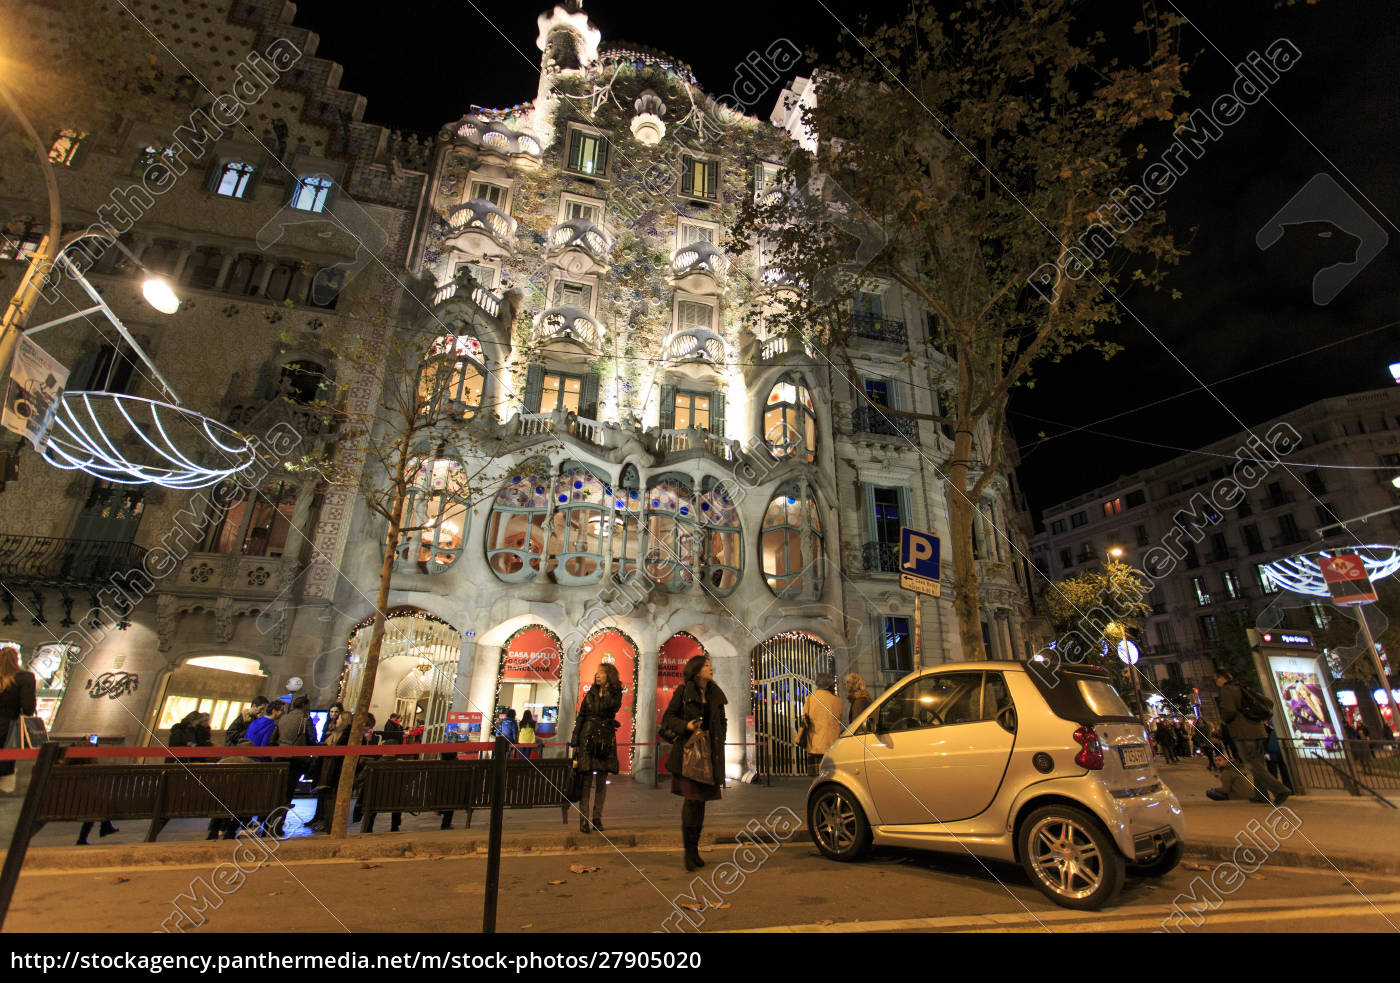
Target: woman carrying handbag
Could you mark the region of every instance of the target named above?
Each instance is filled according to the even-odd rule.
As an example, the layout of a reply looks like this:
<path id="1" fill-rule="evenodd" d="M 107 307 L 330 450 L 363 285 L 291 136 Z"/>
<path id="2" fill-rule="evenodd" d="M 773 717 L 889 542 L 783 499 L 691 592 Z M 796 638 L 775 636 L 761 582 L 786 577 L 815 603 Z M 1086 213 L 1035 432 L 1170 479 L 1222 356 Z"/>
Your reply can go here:
<path id="1" fill-rule="evenodd" d="M 662 721 L 662 735 L 674 743 L 666 764 L 672 778 L 672 793 L 683 797 L 682 826 L 686 870 L 691 871 L 705 865 L 697 850 L 703 829 L 706 801 L 720 799 L 724 777 L 724 741 L 726 732 L 725 695 L 713 681 L 713 668 L 708 655 L 698 655 L 688 661 L 684 670 L 684 684 L 676 689 Z"/>
<path id="2" fill-rule="evenodd" d="M 23 733 L 14 733 L 16 728 L 23 728 L 23 717 L 36 715 L 36 680 L 32 672 L 21 669 L 19 649 L 13 646 L 0 647 L 0 727 L 4 728 L 4 738 L 0 746 L 12 748 L 24 748 Z M 0 765 L 0 792 L 13 793 L 16 789 L 15 761 L 2 761 Z"/>
<path id="3" fill-rule="evenodd" d="M 602 817 L 608 774 L 619 774 L 620 766 L 616 742 L 616 732 L 619 725 L 615 718 L 622 705 L 621 679 L 615 666 L 604 662 L 595 673 L 594 683 L 582 701 L 570 741 L 575 750 L 574 766 L 577 780 L 581 782 L 578 801 L 580 832 L 603 831 Z M 589 816 L 590 785 L 592 788 L 592 819 L 590 827 Z"/>

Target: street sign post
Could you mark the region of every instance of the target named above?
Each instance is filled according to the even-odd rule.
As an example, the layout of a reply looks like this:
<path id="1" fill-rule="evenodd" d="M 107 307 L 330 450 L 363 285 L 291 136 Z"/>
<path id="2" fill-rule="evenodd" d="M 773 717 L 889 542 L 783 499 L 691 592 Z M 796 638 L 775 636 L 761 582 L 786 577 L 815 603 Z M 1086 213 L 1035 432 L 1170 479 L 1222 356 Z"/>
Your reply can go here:
<path id="1" fill-rule="evenodd" d="M 913 650 L 915 671 L 921 669 L 921 596 L 925 594 L 936 597 L 941 596 L 940 572 L 940 540 L 930 533 L 902 526 L 900 546 L 900 586 L 914 592 L 914 639 Z"/>

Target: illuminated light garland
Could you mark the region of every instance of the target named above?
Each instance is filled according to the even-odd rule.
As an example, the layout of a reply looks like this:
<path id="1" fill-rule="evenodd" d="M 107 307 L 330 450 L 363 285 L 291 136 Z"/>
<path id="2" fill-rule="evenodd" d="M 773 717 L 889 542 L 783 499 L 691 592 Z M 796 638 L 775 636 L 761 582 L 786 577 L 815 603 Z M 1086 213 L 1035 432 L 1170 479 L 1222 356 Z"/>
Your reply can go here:
<path id="1" fill-rule="evenodd" d="M 140 397 L 100 391 L 66 391 L 59 396 L 52 424 L 41 441 L 44 460 L 64 470 L 78 470 L 117 484 L 156 484 L 167 488 L 187 490 L 211 486 L 250 466 L 256 457 L 247 439 L 226 425 L 189 409 Z M 151 461 L 136 461 L 118 447 L 106 431 L 122 424 L 127 431 L 120 439 L 136 438 L 155 454 Z M 182 450 L 167 432 L 167 422 L 174 422 L 195 432 L 194 443 L 205 440 L 203 447 Z M 206 467 L 191 458 L 213 449 L 229 462 L 224 467 Z M 144 424 L 133 418 L 133 414 L 149 418 Z"/>
<path id="2" fill-rule="evenodd" d="M 1277 560 L 1263 565 L 1270 578 L 1283 589 L 1310 596 L 1329 597 L 1329 591 L 1317 561 L 1341 553 L 1357 555 L 1361 560 L 1370 579 L 1374 582 L 1390 576 L 1400 569 L 1400 547 L 1373 544 L 1344 550 L 1326 550 Z"/>

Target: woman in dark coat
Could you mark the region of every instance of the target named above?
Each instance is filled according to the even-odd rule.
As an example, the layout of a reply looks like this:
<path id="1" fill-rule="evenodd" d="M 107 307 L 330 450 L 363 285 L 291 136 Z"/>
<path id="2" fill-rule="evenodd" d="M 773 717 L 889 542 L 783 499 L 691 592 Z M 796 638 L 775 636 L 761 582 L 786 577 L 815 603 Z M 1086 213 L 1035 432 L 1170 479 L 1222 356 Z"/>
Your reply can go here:
<path id="1" fill-rule="evenodd" d="M 21 668 L 19 649 L 13 646 L 5 646 L 0 652 L 0 747 L 7 746 L 10 728 L 23 725 L 19 721 L 20 716 L 32 716 L 36 714 L 36 681 L 33 673 Z M 0 761 L 0 791 L 9 792 L 16 791 L 15 761 Z"/>
<path id="2" fill-rule="evenodd" d="M 673 739 L 673 746 L 666 763 L 672 778 L 672 793 L 683 797 L 682 826 L 686 869 L 690 871 L 705 865 L 697 849 L 704 824 L 705 802 L 720 799 L 724 777 L 724 744 L 726 732 L 725 695 L 713 681 L 713 668 L 708 655 L 698 655 L 687 661 L 684 672 L 684 684 L 675 690 L 662 721 L 662 732 Z M 699 731 L 708 732 L 711 743 L 711 763 L 715 784 L 709 784 L 686 778 L 682 773 L 684 747 L 690 736 Z"/>
<path id="3" fill-rule="evenodd" d="M 619 773 L 620 768 L 615 733 L 620 725 L 615 718 L 622 705 L 620 677 L 615 666 L 604 662 L 595 674 L 594 682 L 581 703 L 570 741 L 575 750 L 574 768 L 584 773 L 582 796 L 579 802 L 580 832 L 603 831 L 601 816 L 606 796 L 607 775 Z M 593 791 L 591 828 L 589 822 L 590 785 Z"/>

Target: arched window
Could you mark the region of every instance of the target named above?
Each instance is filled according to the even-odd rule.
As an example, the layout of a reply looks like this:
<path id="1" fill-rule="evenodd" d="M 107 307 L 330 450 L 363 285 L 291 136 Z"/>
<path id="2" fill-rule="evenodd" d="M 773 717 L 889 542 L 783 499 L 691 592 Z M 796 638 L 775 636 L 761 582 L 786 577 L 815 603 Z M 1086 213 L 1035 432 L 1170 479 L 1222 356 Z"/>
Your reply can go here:
<path id="1" fill-rule="evenodd" d="M 651 581 L 673 591 L 683 591 L 694 582 L 694 566 L 699 545 L 695 501 L 690 487 L 683 477 L 670 476 L 659 479 L 649 488 L 646 498 L 646 574 Z"/>
<path id="2" fill-rule="evenodd" d="M 763 428 L 764 440 L 775 457 L 781 458 L 802 454 L 809 463 L 816 460 L 816 421 L 811 396 L 807 387 L 790 374 L 783 374 L 771 389 L 764 408 Z"/>
<path id="3" fill-rule="evenodd" d="M 509 582 L 532 580 L 539 570 L 545 542 L 545 520 L 549 505 L 550 480 L 545 461 L 529 462 L 505 481 L 495 500 L 485 543 L 487 559 L 499 579 Z"/>
<path id="4" fill-rule="evenodd" d="M 583 465 L 565 464 L 555 484 L 548 550 L 550 555 L 547 568 L 558 583 L 568 585 L 595 584 L 602 576 L 604 523 L 607 492 L 605 482 Z"/>
<path id="5" fill-rule="evenodd" d="M 805 482 L 793 481 L 780 486 L 765 513 L 761 538 L 761 551 L 764 576 L 769 588 L 779 597 L 820 597 L 825 582 L 825 553 L 820 516 L 810 488 Z"/>
<path id="6" fill-rule="evenodd" d="M 449 459 L 414 461 L 408 475 L 411 483 L 401 516 L 397 560 L 402 564 L 413 564 L 424 573 L 439 573 L 460 556 L 470 519 L 468 486 L 462 463 Z"/>
<path id="7" fill-rule="evenodd" d="M 742 575 L 743 555 L 741 529 L 736 505 L 722 484 L 709 477 L 699 501 L 700 519 L 704 529 L 704 566 L 702 583 L 708 591 L 718 595 L 727 595 L 736 588 Z"/>
<path id="8" fill-rule="evenodd" d="M 333 181 L 327 175 L 315 174 L 300 176 L 292 193 L 290 203 L 293 208 L 313 212 L 320 212 L 324 210 Z"/>
<path id="9" fill-rule="evenodd" d="M 196 249 L 187 262 L 183 275 L 186 284 L 196 289 L 213 290 L 216 285 L 223 266 L 224 255 L 217 247 L 200 246 Z"/>
<path id="10" fill-rule="evenodd" d="M 482 346 L 477 339 L 469 335 L 439 336 L 429 348 L 419 381 L 419 399 L 429 414 L 444 400 L 452 414 L 466 420 L 472 418 L 480 408 L 485 374 Z"/>
<path id="11" fill-rule="evenodd" d="M 611 505 L 613 510 L 611 549 L 613 575 L 620 581 L 626 581 L 635 574 L 642 554 L 641 544 L 643 499 L 640 490 L 639 474 L 635 466 L 629 464 L 623 470 L 621 479 L 617 488 L 613 489 Z"/>
<path id="12" fill-rule="evenodd" d="M 215 190 L 219 195 L 238 198 L 247 197 L 252 177 L 257 168 L 252 164 L 238 159 L 223 164 L 218 173 Z"/>

